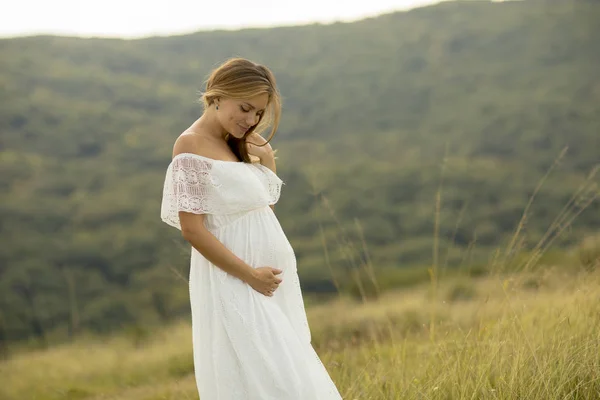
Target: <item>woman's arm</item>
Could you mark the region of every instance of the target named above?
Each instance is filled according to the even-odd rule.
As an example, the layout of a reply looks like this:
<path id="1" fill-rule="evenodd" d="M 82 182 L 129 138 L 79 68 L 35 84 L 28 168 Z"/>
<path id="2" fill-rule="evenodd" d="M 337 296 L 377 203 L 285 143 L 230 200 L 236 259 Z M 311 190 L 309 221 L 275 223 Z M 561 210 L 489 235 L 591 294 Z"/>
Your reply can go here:
<path id="1" fill-rule="evenodd" d="M 223 245 L 204 225 L 204 214 L 196 214 L 180 211 L 179 216 L 182 229 L 182 234 L 185 239 L 210 262 L 230 274 L 247 283 L 256 278 L 255 274 L 256 270 L 239 258 Z"/>
<path id="2" fill-rule="evenodd" d="M 199 252 L 209 261 L 226 272 L 238 278 L 249 284 L 255 274 L 255 269 L 248 265 L 229 250 L 211 233 L 205 228 L 204 221 L 205 215 L 179 211 L 179 217 L 182 236 Z M 178 137 L 174 145 L 173 152 L 173 157 L 181 153 L 192 153 L 204 155 L 204 150 L 211 148 L 199 135 L 186 134 Z M 211 157 L 211 154 L 206 154 L 207 157 Z"/>
<path id="3" fill-rule="evenodd" d="M 239 258 L 223 245 L 213 234 L 208 231 L 204 225 L 204 214 L 194 214 L 180 211 L 179 216 L 182 227 L 182 235 L 188 242 L 210 262 L 229 274 L 238 278 L 249 285 L 255 290 L 263 295 L 271 297 L 278 288 L 283 279 L 276 276 L 284 271 L 279 269 L 267 266 L 261 267 L 254 269 Z"/>

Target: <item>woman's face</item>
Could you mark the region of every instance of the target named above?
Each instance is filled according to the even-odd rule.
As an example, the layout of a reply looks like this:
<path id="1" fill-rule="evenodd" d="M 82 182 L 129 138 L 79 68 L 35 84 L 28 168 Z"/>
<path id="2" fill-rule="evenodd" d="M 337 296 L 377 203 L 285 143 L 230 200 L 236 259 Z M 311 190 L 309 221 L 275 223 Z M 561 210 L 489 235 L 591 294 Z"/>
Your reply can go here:
<path id="1" fill-rule="evenodd" d="M 217 117 L 223 127 L 227 132 L 235 137 L 240 139 L 244 137 L 248 130 L 258 123 L 261 116 L 265 111 L 270 97 L 265 93 L 249 99 L 243 99 L 223 98 L 216 100 L 216 104 L 218 104 Z"/>

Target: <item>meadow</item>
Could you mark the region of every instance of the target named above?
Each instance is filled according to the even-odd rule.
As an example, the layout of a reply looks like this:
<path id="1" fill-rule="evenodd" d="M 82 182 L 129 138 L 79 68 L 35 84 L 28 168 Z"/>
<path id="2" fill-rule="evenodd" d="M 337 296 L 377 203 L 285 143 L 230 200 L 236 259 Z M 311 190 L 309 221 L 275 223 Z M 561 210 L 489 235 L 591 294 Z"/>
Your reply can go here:
<path id="1" fill-rule="evenodd" d="M 595 399 L 600 398 L 600 271 L 556 265 L 543 265 L 535 271 L 526 273 L 496 274 L 478 278 L 455 276 L 443 280 L 437 284 L 428 283 L 401 290 L 385 292 L 375 300 L 360 301 L 341 295 L 329 303 L 312 305 L 307 297 L 307 309 L 313 335 L 313 344 L 345 399 Z M 0 364 L 0 398 L 7 400 L 109 399 L 122 400 L 197 399 L 191 350 L 191 328 L 187 319 L 154 331 L 131 329 L 107 338 L 85 336 L 72 343 L 35 351 L 23 351 Z"/>

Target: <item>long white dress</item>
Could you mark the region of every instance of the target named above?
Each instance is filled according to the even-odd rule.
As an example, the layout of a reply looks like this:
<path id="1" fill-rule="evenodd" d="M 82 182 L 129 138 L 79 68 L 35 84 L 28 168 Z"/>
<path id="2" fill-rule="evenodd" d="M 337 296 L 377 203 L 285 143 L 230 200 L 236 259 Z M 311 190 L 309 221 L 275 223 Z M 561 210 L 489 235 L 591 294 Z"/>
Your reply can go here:
<path id="1" fill-rule="evenodd" d="M 261 164 L 216 160 L 185 152 L 174 157 L 167 170 L 161 208 L 161 220 L 180 230 L 178 210 L 205 215 L 205 227 L 231 251 L 253 268 L 269 266 L 284 270 L 280 275 L 282 282 L 271 298 L 254 290 L 251 286 L 214 265 L 192 247 L 189 283 L 193 336 L 193 351 L 196 383 L 201 400 L 329 400 L 342 398 L 335 385 L 311 344 L 311 334 L 307 320 L 297 271 L 295 254 L 270 206 L 278 201 L 283 183 L 275 173 Z"/>

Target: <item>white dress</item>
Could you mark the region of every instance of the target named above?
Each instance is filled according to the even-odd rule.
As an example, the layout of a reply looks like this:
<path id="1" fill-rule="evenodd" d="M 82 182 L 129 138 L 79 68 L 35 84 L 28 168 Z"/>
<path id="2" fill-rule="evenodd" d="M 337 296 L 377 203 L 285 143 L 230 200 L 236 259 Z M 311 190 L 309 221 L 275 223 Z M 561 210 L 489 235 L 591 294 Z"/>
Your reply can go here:
<path id="1" fill-rule="evenodd" d="M 167 170 L 161 206 L 161 220 L 180 230 L 178 210 L 205 215 L 205 226 L 227 248 L 253 268 L 269 266 L 284 270 L 280 275 L 282 282 L 271 298 L 254 290 L 251 286 L 214 265 L 192 247 L 189 283 L 192 320 L 194 368 L 197 386 L 201 400 L 326 400 L 342 398 L 311 344 L 311 335 L 305 312 L 296 266 L 295 254 L 270 206 L 278 201 L 283 182 L 274 172 L 261 164 L 216 160 L 185 152 L 174 157 Z"/>

